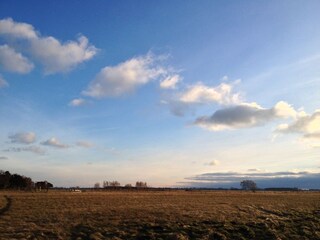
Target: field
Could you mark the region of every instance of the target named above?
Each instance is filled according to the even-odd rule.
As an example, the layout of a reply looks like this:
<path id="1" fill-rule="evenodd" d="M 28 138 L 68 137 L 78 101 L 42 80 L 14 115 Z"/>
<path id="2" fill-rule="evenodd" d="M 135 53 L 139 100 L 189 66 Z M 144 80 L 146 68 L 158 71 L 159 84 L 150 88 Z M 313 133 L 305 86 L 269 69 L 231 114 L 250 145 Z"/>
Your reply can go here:
<path id="1" fill-rule="evenodd" d="M 45 193 L 11 192 L 0 192 L 0 239 L 300 239 L 320 239 L 320 192 L 258 192 L 254 193 L 238 191 L 123 191 L 89 192 L 78 193 L 57 191 Z"/>

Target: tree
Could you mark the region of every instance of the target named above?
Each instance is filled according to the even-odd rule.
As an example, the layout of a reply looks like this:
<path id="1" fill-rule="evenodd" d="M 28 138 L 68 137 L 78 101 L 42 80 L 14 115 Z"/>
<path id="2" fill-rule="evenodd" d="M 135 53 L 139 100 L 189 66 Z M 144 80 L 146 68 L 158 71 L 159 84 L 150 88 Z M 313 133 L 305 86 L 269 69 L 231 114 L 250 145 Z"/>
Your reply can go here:
<path id="1" fill-rule="evenodd" d="M 94 184 L 94 188 L 100 188 L 100 183 L 98 182 Z"/>
<path id="2" fill-rule="evenodd" d="M 109 181 L 109 186 L 114 187 L 119 187 L 120 185 L 121 184 L 117 181 L 111 181 L 110 183 Z"/>
<path id="3" fill-rule="evenodd" d="M 136 183 L 136 188 L 147 188 L 147 183 L 146 182 L 138 181 Z"/>
<path id="4" fill-rule="evenodd" d="M 250 190 L 254 192 L 257 190 L 257 186 L 255 182 L 251 180 L 245 180 L 241 182 L 240 185 L 243 190 Z"/>

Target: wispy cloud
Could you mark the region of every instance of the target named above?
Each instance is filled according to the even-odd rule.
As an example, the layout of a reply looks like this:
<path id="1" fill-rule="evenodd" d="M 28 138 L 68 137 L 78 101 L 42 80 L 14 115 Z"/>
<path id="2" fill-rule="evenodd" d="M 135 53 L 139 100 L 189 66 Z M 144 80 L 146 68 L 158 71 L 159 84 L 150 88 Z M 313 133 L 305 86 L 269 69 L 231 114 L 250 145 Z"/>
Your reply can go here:
<path id="1" fill-rule="evenodd" d="M 10 86 L 9 85 L 7 81 L 3 78 L 1 74 L 0 75 L 0 89 L 3 88 Z"/>
<path id="2" fill-rule="evenodd" d="M 174 75 L 166 77 L 165 79 L 160 82 L 160 87 L 164 89 L 175 89 L 177 84 L 182 80 L 182 77 L 180 75 L 176 74 L 174 74 Z"/>
<path id="3" fill-rule="evenodd" d="M 6 152 L 31 152 L 42 155 L 46 153 L 46 151 L 40 147 L 38 146 L 30 146 L 26 147 L 13 147 L 3 150 Z"/>
<path id="4" fill-rule="evenodd" d="M 45 73 L 50 74 L 60 72 L 68 72 L 79 64 L 91 59 L 95 56 L 98 50 L 92 45 L 90 45 L 88 39 L 84 36 L 79 36 L 77 41 L 70 41 L 63 43 L 51 36 L 47 37 L 41 36 L 40 32 L 35 30 L 31 24 L 16 22 L 10 18 L 0 20 L 0 35 L 7 37 L 11 41 L 18 40 L 25 44 L 24 50 L 31 55 L 34 60 L 40 63 L 44 66 Z M 11 59 L 20 59 L 20 63 L 24 61 L 24 67 L 20 67 L 19 71 L 24 73 L 29 71 L 34 66 L 24 58 L 21 54 L 17 53 L 6 45 L 5 49 L 7 56 L 10 52 Z M 15 70 L 17 67 L 8 63 L 6 66 L 7 69 Z"/>
<path id="5" fill-rule="evenodd" d="M 10 139 L 12 143 L 16 143 L 29 144 L 34 143 L 36 140 L 36 134 L 33 132 L 20 132 L 18 133 L 14 133 L 16 134 L 9 135 L 9 139 Z"/>
<path id="6" fill-rule="evenodd" d="M 93 147 L 94 145 L 94 144 L 88 141 L 79 141 L 75 143 L 77 144 L 76 145 L 80 147 L 89 148 Z"/>
<path id="7" fill-rule="evenodd" d="M 70 146 L 66 144 L 61 143 L 57 138 L 53 137 L 45 141 L 41 142 L 42 145 L 49 146 L 57 148 L 69 148 Z"/>
<path id="8" fill-rule="evenodd" d="M 8 158 L 9 157 L 1 156 L 0 155 L 0 160 L 7 160 Z"/>
<path id="9" fill-rule="evenodd" d="M 87 89 L 82 92 L 82 94 L 95 98 L 116 97 L 130 93 L 134 92 L 135 89 L 145 84 L 162 76 L 163 77 L 167 75 L 169 70 L 162 66 L 159 62 L 161 58 L 154 55 L 150 53 L 146 55 L 137 57 L 130 59 L 115 66 L 108 66 L 102 69 L 97 75 L 94 80 L 92 80 Z"/>
<path id="10" fill-rule="evenodd" d="M 212 166 L 216 166 L 220 164 L 221 163 L 217 160 L 215 160 L 205 163 L 205 165 Z"/>
<path id="11" fill-rule="evenodd" d="M 74 99 L 69 102 L 69 106 L 77 107 L 86 105 L 88 103 L 85 99 L 81 98 L 77 98 L 75 99 Z"/>

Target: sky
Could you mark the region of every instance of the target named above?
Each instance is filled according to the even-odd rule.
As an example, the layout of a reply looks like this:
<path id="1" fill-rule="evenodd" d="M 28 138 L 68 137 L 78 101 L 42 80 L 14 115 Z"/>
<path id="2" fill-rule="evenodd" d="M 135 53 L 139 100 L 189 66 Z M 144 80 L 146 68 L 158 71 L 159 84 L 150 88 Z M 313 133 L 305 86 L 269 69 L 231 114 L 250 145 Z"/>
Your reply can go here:
<path id="1" fill-rule="evenodd" d="M 240 187 L 239 182 L 247 178 L 256 181 L 259 187 L 283 187 L 320 188 L 320 28 L 319 1 L 158 1 L 13 1 L 0 2 L 0 169 L 29 176 L 35 181 L 48 180 L 55 186 L 74 186 L 91 187 L 97 182 L 118 180 L 122 185 L 143 180 L 153 187 Z"/>

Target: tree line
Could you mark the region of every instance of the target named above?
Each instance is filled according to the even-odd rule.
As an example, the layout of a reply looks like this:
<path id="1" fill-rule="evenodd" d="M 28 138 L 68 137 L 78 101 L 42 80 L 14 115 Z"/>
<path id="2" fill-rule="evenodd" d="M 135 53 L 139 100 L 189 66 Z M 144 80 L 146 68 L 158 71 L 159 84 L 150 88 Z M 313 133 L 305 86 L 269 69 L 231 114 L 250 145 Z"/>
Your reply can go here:
<path id="1" fill-rule="evenodd" d="M 126 184 L 123 186 L 117 181 L 103 181 L 102 183 L 102 187 L 105 188 L 112 188 L 121 187 L 130 188 L 134 187 L 138 188 L 147 188 L 148 186 L 146 182 L 138 181 L 136 182 L 135 186 L 134 186 L 131 184 Z M 98 182 L 94 184 L 94 188 L 101 188 L 101 186 L 99 182 Z"/>
<path id="2" fill-rule="evenodd" d="M 50 183 L 46 181 L 40 182 L 33 182 L 31 178 L 23 175 L 20 175 L 16 173 L 12 174 L 8 171 L 6 171 L 0 170 L 0 189 L 4 189 L 23 190 L 29 190 L 45 188 L 48 189 L 49 187 L 53 187 L 54 186 Z"/>

